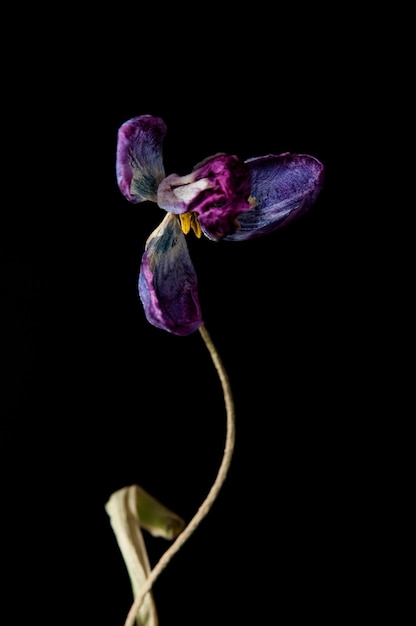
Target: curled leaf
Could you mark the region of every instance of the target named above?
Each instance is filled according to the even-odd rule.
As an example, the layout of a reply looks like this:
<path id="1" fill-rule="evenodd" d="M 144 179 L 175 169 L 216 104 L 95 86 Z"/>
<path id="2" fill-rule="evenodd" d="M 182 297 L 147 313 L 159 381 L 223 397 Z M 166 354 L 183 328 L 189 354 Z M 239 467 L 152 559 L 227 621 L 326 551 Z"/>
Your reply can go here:
<path id="1" fill-rule="evenodd" d="M 134 597 L 136 597 L 146 580 L 151 570 L 150 564 L 141 530 L 142 527 L 155 536 L 173 539 L 182 531 L 185 525 L 184 521 L 154 498 L 138 485 L 133 485 L 123 488 L 113 493 L 104 507 L 108 515 L 127 569 L 131 583 Z M 137 626 L 158 626 L 158 617 L 152 594 L 148 592 L 142 603 L 136 619 Z"/>
<path id="2" fill-rule="evenodd" d="M 166 507 L 140 487 L 135 484 L 136 496 L 136 501 L 137 509 L 140 521 L 140 526 L 151 534 L 156 537 L 162 537 L 168 540 L 176 538 L 185 527 L 185 523 L 183 519 Z"/>

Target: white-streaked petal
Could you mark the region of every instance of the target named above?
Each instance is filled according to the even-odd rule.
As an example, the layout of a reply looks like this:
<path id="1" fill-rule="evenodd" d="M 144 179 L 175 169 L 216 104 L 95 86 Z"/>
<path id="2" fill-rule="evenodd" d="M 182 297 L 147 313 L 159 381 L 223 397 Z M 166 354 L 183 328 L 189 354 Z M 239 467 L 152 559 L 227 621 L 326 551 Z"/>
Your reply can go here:
<path id="1" fill-rule="evenodd" d="M 165 176 L 162 153 L 162 146 L 166 131 L 166 126 L 162 119 L 148 115 L 143 115 L 131 119 L 122 124 L 118 131 L 116 157 L 116 173 L 119 189 L 130 202 L 137 203 L 147 200 L 156 202 L 158 185 Z"/>
<path id="2" fill-rule="evenodd" d="M 179 217 L 171 213 L 167 213 L 164 219 L 147 240 L 141 264 L 138 283 L 139 295 L 142 302 L 147 320 L 155 326 L 177 335 L 187 335 L 196 331 L 203 323 L 199 302 L 196 272 L 190 257 L 186 240 L 181 228 Z"/>

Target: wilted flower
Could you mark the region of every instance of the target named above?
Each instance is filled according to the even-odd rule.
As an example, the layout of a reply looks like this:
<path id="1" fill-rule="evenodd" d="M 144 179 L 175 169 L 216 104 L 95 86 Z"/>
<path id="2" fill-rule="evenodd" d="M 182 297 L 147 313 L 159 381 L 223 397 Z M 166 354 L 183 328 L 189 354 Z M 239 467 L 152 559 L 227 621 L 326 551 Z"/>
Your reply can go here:
<path id="1" fill-rule="evenodd" d="M 207 158 L 195 166 L 192 172 L 184 176 L 172 173 L 166 177 L 163 163 L 162 144 L 167 130 L 163 119 L 149 115 L 141 115 L 125 122 L 118 131 L 116 167 L 117 182 L 122 193 L 132 204 L 151 200 L 167 213 L 147 240 L 141 264 L 138 283 L 139 293 L 148 321 L 155 326 L 178 335 L 189 335 L 203 325 L 197 287 L 197 278 L 185 237 L 192 230 L 198 238 L 203 235 L 214 241 L 239 241 L 252 239 L 272 232 L 304 213 L 314 202 L 323 185 L 324 167 L 320 160 L 306 154 L 283 153 L 278 155 L 271 154 L 241 161 L 237 156 L 219 153 Z"/>

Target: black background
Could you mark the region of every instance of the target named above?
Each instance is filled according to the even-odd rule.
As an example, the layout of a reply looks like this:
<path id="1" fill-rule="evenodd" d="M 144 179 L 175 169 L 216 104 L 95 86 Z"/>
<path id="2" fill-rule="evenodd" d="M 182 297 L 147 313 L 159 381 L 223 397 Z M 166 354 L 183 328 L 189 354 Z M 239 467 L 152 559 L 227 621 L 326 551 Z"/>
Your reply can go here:
<path id="1" fill-rule="evenodd" d="M 136 482 L 189 521 L 208 492 L 220 463 L 225 438 L 225 414 L 220 385 L 199 333 L 181 339 L 147 324 L 135 288 L 144 242 L 163 215 L 154 204 L 130 205 L 117 189 L 114 169 L 117 128 L 128 118 L 145 113 L 161 116 L 169 127 L 164 145 L 166 173 L 186 174 L 203 158 L 221 150 L 244 158 L 288 151 L 313 154 L 326 165 L 326 184 L 311 211 L 297 222 L 253 243 L 217 243 L 189 238 L 205 322 L 228 371 L 235 399 L 237 426 L 236 449 L 228 478 L 210 514 L 153 587 L 161 625 L 296 623 L 311 619 L 333 624 L 354 616 L 363 597 L 368 596 L 367 573 L 374 564 L 373 539 L 366 514 L 374 489 L 372 469 L 367 467 L 369 428 L 357 408 L 357 395 L 365 384 L 367 352 L 361 343 L 357 359 L 357 333 L 371 327 L 362 306 L 368 270 L 360 264 L 361 230 L 351 213 L 355 181 L 349 157 L 358 146 L 354 113 L 367 114 L 350 49 L 352 31 L 357 46 L 362 33 L 358 23 L 348 32 L 315 10 L 286 13 L 239 9 L 238 16 L 202 6 L 200 13 L 111 9 L 105 16 L 102 7 L 90 17 L 81 12 L 48 16 L 50 27 L 35 30 L 26 14 L 23 33 L 13 40 L 14 67 L 5 63 L 3 148 L 6 161 L 3 186 L 2 275 L 4 306 L 5 372 L 1 432 L 2 488 L 2 562 L 7 578 L 5 601 L 20 623 L 87 624 L 122 626 L 131 602 L 130 584 L 103 505 L 114 490 Z M 153 565 L 168 544 L 146 535 L 149 554 Z"/>

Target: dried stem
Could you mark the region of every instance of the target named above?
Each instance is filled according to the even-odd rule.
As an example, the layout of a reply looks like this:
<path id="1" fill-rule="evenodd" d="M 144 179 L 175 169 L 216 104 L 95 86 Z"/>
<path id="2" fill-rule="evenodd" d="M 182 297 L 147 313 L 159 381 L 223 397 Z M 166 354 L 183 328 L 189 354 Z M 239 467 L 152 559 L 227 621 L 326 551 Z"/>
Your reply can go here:
<path id="1" fill-rule="evenodd" d="M 223 458 L 216 478 L 208 494 L 196 513 L 182 532 L 164 553 L 150 573 L 145 583 L 136 597 L 128 613 L 124 626 L 133 626 L 136 616 L 144 597 L 151 589 L 155 581 L 173 557 L 194 532 L 213 505 L 226 478 L 231 463 L 235 442 L 235 416 L 234 403 L 228 376 L 218 353 L 205 326 L 201 326 L 199 330 L 214 363 L 222 386 L 227 418 L 227 430 Z"/>

